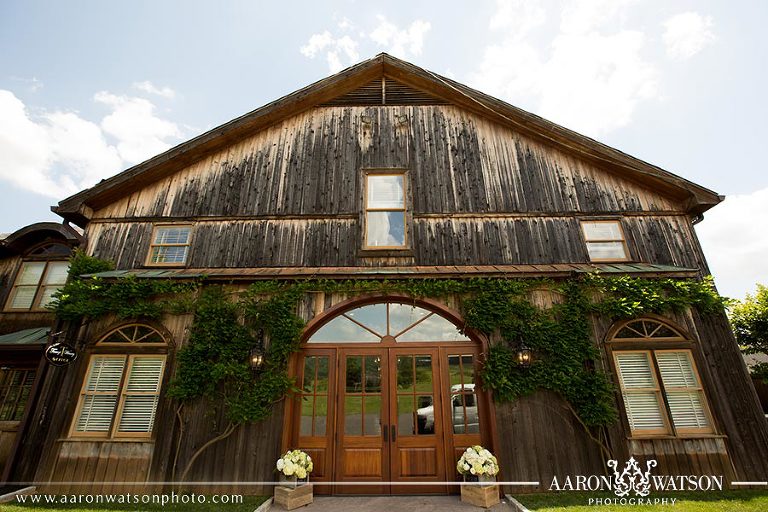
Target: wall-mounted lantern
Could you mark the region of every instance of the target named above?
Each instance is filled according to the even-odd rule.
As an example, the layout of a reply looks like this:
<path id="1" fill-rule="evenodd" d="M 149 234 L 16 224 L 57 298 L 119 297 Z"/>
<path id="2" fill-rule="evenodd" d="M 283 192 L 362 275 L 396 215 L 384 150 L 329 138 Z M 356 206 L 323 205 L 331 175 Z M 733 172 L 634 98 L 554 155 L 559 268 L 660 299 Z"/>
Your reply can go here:
<path id="1" fill-rule="evenodd" d="M 257 336 L 257 344 L 252 348 L 250 352 L 249 363 L 250 367 L 253 372 L 258 372 L 263 366 L 265 358 L 264 347 L 264 332 L 260 330 Z"/>
<path id="2" fill-rule="evenodd" d="M 533 360 L 533 350 L 529 347 L 521 340 L 518 345 L 516 355 L 516 359 L 518 366 L 526 368 L 530 366 Z"/>

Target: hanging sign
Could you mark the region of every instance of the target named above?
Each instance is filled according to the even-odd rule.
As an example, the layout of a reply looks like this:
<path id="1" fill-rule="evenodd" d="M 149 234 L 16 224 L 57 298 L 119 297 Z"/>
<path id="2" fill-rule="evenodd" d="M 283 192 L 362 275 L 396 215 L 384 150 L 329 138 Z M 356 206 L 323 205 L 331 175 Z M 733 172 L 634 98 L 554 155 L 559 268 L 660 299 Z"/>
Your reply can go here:
<path id="1" fill-rule="evenodd" d="M 45 354 L 46 359 L 54 366 L 65 366 L 73 362 L 78 357 L 74 347 L 65 343 L 58 342 L 51 345 L 46 349 Z"/>

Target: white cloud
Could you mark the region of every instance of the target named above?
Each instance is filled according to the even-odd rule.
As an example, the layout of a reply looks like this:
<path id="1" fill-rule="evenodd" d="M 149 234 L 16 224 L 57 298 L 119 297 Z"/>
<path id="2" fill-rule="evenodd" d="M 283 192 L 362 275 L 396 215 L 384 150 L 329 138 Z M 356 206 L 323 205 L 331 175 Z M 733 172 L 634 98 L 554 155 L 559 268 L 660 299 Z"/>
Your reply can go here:
<path id="1" fill-rule="evenodd" d="M 178 139 L 182 135 L 176 124 L 157 117 L 154 113 L 154 105 L 146 99 L 116 95 L 103 91 L 94 95 L 94 101 L 107 105 L 112 108 L 112 112 L 101 120 L 101 127 L 105 133 L 111 135 L 117 139 L 117 149 L 122 159 L 128 162 L 134 163 L 139 162 L 168 149 L 171 145 L 166 140 L 170 138 Z"/>
<path id="2" fill-rule="evenodd" d="M 320 53 L 326 51 L 326 58 L 331 72 L 337 72 L 344 68 L 342 61 L 342 56 L 345 56 L 349 66 L 359 60 L 359 55 L 357 51 L 357 42 L 347 35 L 336 38 L 327 30 L 324 32 L 312 35 L 308 41 L 308 43 L 300 48 L 300 52 L 305 56 L 309 58 L 314 58 Z"/>
<path id="3" fill-rule="evenodd" d="M 178 126 L 154 115 L 154 105 L 145 99 L 114 95 L 106 92 L 98 93 L 94 99 L 110 107 L 110 113 L 98 124 L 84 119 L 76 113 L 63 111 L 43 112 L 35 116 L 31 115 L 28 108 L 10 91 L 0 89 L 0 179 L 23 189 L 60 199 L 94 184 L 101 179 L 112 175 L 128 165 L 136 163 L 170 147 L 168 140 L 181 136 Z"/>
<path id="4" fill-rule="evenodd" d="M 716 37 L 712 30 L 713 21 L 711 16 L 703 16 L 695 12 L 684 12 L 676 15 L 668 19 L 663 23 L 665 30 L 663 37 L 667 54 L 672 59 L 681 60 L 690 58 L 715 41 Z"/>
<path id="5" fill-rule="evenodd" d="M 644 56 L 646 37 L 642 32 L 623 29 L 621 21 L 632 1 L 576 0 L 566 3 L 560 17 L 560 24 L 549 45 L 541 45 L 536 38 L 538 29 L 543 29 L 546 15 L 536 1 L 500 2 L 489 24 L 491 28 L 501 29 L 502 38 L 488 46 L 478 67 L 470 77 L 470 82 L 480 89 L 506 99 L 514 104 L 522 105 L 551 120 L 588 135 L 599 136 L 629 123 L 639 102 L 655 96 L 658 85 L 658 70 Z"/>
<path id="6" fill-rule="evenodd" d="M 414 20 L 407 29 L 401 29 L 381 15 L 377 17 L 379 23 L 367 36 L 381 47 L 388 48 L 388 52 L 395 56 L 403 58 L 407 58 L 409 54 L 413 56 L 417 56 L 421 54 L 423 48 L 424 38 L 431 28 L 431 23 L 421 20 Z"/>
<path id="7" fill-rule="evenodd" d="M 768 231 L 764 230 L 768 222 L 768 187 L 749 194 L 729 196 L 725 201 L 705 214 L 705 220 L 695 227 L 720 293 L 735 298 L 743 298 L 746 294 L 754 292 L 756 283 L 768 284 Z"/>
<path id="8" fill-rule="evenodd" d="M 431 23 L 421 20 L 415 20 L 407 28 L 403 29 L 392 23 L 382 16 L 378 16 L 378 25 L 367 33 L 361 31 L 357 32 L 356 39 L 347 34 L 343 35 L 337 35 L 328 30 L 311 35 L 306 44 L 299 48 L 300 53 L 308 58 L 313 59 L 319 55 L 324 54 L 330 71 L 334 73 L 359 61 L 360 57 L 358 48 L 361 44 L 365 44 L 382 48 L 393 55 L 403 58 L 420 55 L 422 51 L 426 34 L 431 30 Z M 357 29 L 355 24 L 347 18 L 343 18 L 337 24 L 336 28 L 342 32 L 351 32 Z"/>
<path id="9" fill-rule="evenodd" d="M 150 81 L 145 81 L 141 82 L 134 82 L 132 86 L 134 88 L 147 93 L 157 95 L 169 99 L 173 99 L 176 93 L 173 89 L 167 86 L 160 87 L 156 86 Z"/>
<path id="10" fill-rule="evenodd" d="M 496 10 L 489 23 L 489 27 L 493 30 L 508 30 L 510 36 L 523 37 L 528 34 L 531 30 L 543 24 L 546 20 L 546 10 L 539 3 L 526 0 L 497 0 L 496 5 Z"/>

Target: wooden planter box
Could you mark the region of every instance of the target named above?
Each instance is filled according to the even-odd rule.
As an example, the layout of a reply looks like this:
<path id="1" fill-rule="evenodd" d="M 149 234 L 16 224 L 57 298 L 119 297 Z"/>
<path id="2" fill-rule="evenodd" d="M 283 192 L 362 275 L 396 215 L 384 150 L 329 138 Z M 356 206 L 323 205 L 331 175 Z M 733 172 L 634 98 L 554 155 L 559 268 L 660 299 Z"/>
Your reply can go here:
<path id="1" fill-rule="evenodd" d="M 313 491 L 311 483 L 296 487 L 292 487 L 276 486 L 274 493 L 274 503 L 282 508 L 286 510 L 292 510 L 296 508 L 313 503 Z"/>
<path id="2" fill-rule="evenodd" d="M 489 508 L 500 502 L 499 495 L 499 488 L 497 484 L 487 485 L 474 484 L 470 485 L 461 485 L 461 501 L 478 507 Z"/>

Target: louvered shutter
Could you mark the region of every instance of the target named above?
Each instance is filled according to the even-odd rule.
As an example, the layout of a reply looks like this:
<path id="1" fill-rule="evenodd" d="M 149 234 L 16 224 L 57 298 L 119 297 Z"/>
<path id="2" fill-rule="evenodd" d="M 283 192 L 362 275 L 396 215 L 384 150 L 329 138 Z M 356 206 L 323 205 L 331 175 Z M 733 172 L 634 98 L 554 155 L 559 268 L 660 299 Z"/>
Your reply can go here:
<path id="1" fill-rule="evenodd" d="M 649 352 L 616 352 L 615 357 L 616 363 L 619 374 L 627 416 L 632 431 L 641 430 L 662 431 L 666 430 L 662 412 L 658 388 L 654 377 Z"/>
<path id="2" fill-rule="evenodd" d="M 93 356 L 82 395 L 82 403 L 79 416 L 75 426 L 75 432 L 102 432 L 109 433 L 115 409 L 126 360 L 125 356 L 116 357 L 112 356 Z"/>
<path id="3" fill-rule="evenodd" d="M 655 355 L 664 386 L 666 397 L 673 423 L 677 429 L 708 429 L 710 425 L 705 409 L 703 392 L 692 363 L 690 351 L 657 351 Z"/>
<path id="4" fill-rule="evenodd" d="M 150 433 L 153 426 L 165 360 L 165 356 L 132 356 L 127 381 L 123 393 L 123 404 L 118 429 L 120 433 Z"/>
<path id="5" fill-rule="evenodd" d="M 45 269 L 45 262 L 25 262 L 22 265 L 15 283 L 15 289 L 13 299 L 10 305 L 10 309 L 30 309 L 33 303 L 38 287 L 38 285 Z"/>

